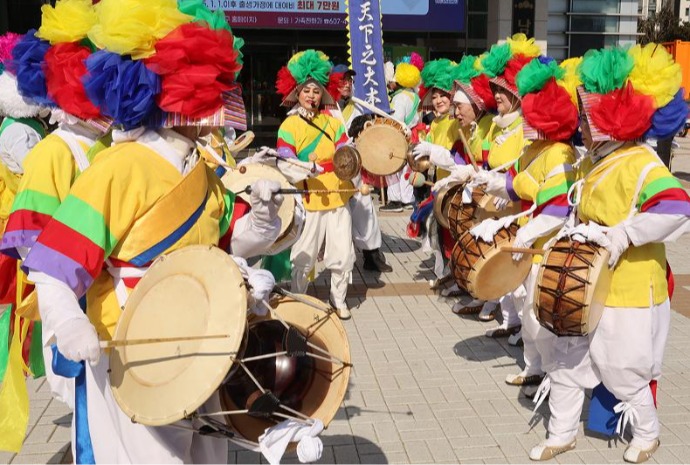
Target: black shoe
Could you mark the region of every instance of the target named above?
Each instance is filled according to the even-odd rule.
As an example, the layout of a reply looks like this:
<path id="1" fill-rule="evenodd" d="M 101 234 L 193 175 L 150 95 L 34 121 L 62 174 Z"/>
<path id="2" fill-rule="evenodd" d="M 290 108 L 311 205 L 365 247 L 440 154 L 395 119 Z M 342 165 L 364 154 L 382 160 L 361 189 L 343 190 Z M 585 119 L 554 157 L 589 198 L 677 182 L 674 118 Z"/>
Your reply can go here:
<path id="1" fill-rule="evenodd" d="M 387 204 L 386 205 L 379 208 L 379 211 L 384 212 L 402 212 L 403 210 L 403 206 L 401 202 L 396 201 L 392 201 Z"/>
<path id="2" fill-rule="evenodd" d="M 364 262 L 363 266 L 364 270 L 376 272 L 392 272 L 392 267 L 385 262 L 385 260 L 379 250 L 363 250 Z"/>

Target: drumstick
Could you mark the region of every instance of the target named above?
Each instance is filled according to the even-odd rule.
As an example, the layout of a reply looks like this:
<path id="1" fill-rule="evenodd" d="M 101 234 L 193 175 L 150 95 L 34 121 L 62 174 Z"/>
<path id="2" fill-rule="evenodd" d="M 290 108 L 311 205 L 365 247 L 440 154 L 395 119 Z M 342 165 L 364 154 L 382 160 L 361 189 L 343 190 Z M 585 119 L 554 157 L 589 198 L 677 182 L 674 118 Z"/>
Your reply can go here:
<path id="1" fill-rule="evenodd" d="M 370 195 L 371 191 L 371 186 L 364 184 L 360 188 L 346 189 L 334 189 L 330 190 L 326 189 L 318 189 L 314 190 L 306 189 L 284 189 L 282 188 L 277 191 L 273 192 L 273 195 L 281 194 L 290 195 L 326 194 L 337 193 L 359 193 L 363 195 Z M 237 195 L 245 193 L 247 194 L 251 194 L 252 190 L 251 186 L 247 186 L 241 191 L 233 193 Z"/>
<path id="2" fill-rule="evenodd" d="M 459 134 L 466 153 L 467 153 L 468 156 L 473 167 L 474 167 L 475 171 L 479 171 L 478 170 L 477 164 L 468 142 L 463 131 L 459 129 Z"/>
<path id="3" fill-rule="evenodd" d="M 504 247 L 503 246 L 500 250 L 503 252 L 514 253 L 521 253 L 526 254 L 539 255 L 544 254 L 545 251 L 543 249 L 527 248 Z"/>
<path id="4" fill-rule="evenodd" d="M 232 336 L 219 333 L 218 335 L 194 336 L 187 336 L 164 338 L 154 338 L 125 340 L 100 341 L 100 347 L 103 349 L 114 347 L 145 344 L 173 342 L 197 340 L 228 338 Z"/>
<path id="5" fill-rule="evenodd" d="M 274 154 L 268 153 L 265 155 L 272 157 L 273 157 L 278 160 L 286 162 L 306 171 L 315 172 L 314 168 L 310 168 L 305 166 L 300 162 L 283 157 L 278 154 Z"/>

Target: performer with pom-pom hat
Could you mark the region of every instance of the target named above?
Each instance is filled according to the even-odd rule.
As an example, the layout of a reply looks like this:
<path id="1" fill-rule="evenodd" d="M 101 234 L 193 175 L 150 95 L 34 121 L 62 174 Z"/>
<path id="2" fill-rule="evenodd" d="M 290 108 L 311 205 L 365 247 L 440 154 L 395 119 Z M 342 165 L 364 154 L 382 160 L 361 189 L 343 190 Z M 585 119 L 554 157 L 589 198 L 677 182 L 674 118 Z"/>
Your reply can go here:
<path id="1" fill-rule="evenodd" d="M 578 226 L 565 231 L 575 241 L 596 243 L 610 253 L 608 265 L 612 270 L 610 289 L 599 324 L 589 336 L 570 342 L 567 354 L 561 354 L 551 377 L 549 438 L 531 450 L 530 459 L 547 460 L 555 455 L 574 448 L 586 388 L 594 387 L 600 381 L 619 401 L 612 411 L 619 416 L 617 433 L 623 435 L 627 424 L 631 427 L 632 439 L 622 456 L 626 462 L 640 463 L 649 459 L 659 446 L 660 426 L 651 385 L 660 377 L 664 350 L 670 322 L 670 308 L 664 242 L 675 240 L 690 228 L 690 198 L 650 147 L 637 141 L 649 133 L 662 138 L 675 134 L 684 123 L 687 111 L 682 99 L 680 67 L 662 46 L 651 43 L 644 46 L 637 45 L 629 49 L 614 48 L 587 51 L 578 69 L 582 85 L 578 90 L 582 120 L 581 127 L 588 154 L 581 167 L 583 176 L 577 208 Z"/>
<path id="2" fill-rule="evenodd" d="M 287 165 L 302 163 L 313 168 L 313 174 L 308 170 L 301 170 L 302 180 L 292 174 L 292 180 L 311 190 L 340 190 L 353 188 L 352 182 L 340 180 L 333 171 L 333 158 L 335 150 L 349 142 L 344 124 L 323 110 L 335 107 L 335 100 L 327 90 L 332 64 L 323 52 L 309 49 L 293 56 L 279 72 L 276 87 L 283 96 L 283 105 L 293 109 L 279 128 L 277 150 L 280 157 L 289 158 L 292 163 L 279 162 L 277 166 L 287 174 Z M 347 319 L 351 317 L 346 299 L 347 289 L 355 259 L 352 235 L 352 219 L 347 204 L 352 194 L 340 192 L 308 194 L 303 200 L 307 211 L 304 229 L 298 241 L 293 245 L 291 255 L 292 267 L 292 292 L 304 293 L 307 288 L 309 275 L 314 268 L 321 244 L 325 241 L 324 263 L 331 272 L 330 303 L 337 311 L 340 318 Z"/>
<path id="3" fill-rule="evenodd" d="M 154 427 L 136 423 L 120 409 L 111 391 L 110 358 L 102 354 L 102 341 L 111 341 L 130 294 L 156 257 L 192 245 L 216 246 L 232 253 L 248 280 L 253 300 L 265 299 L 275 284 L 269 272 L 250 269 L 242 259 L 263 254 L 274 242 L 280 231 L 278 183 L 263 180 L 252 184 L 249 203 L 239 200 L 197 156 L 195 139 L 224 124 L 227 93 L 236 89 L 236 77 L 241 68 L 233 36 L 222 13 L 213 15 L 200 0 L 177 2 L 173 0 L 101 0 L 96 23 L 88 31 L 89 38 L 100 50 L 85 57 L 82 80 L 86 97 L 97 110 L 120 126 L 114 145 L 100 152 L 93 164 L 81 173 L 43 228 L 23 263 L 36 285 L 40 315 L 55 342 L 56 366 L 64 376 L 76 376 L 73 455 L 78 463 L 219 463 L 227 460 L 227 442 L 214 436 L 197 434 L 195 428 Z M 217 392 L 201 408 L 220 409 Z M 85 315 L 77 301 L 85 295 L 87 303 Z"/>

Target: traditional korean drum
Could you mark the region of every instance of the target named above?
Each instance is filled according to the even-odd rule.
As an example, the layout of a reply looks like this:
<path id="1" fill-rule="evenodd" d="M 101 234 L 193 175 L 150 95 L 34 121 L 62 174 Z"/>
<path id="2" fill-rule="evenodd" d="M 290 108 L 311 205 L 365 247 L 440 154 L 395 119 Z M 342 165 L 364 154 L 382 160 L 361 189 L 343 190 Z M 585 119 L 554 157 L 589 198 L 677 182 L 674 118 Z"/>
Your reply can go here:
<path id="1" fill-rule="evenodd" d="M 233 170 L 229 170 L 220 180 L 229 191 L 237 193 L 239 197 L 248 202 L 250 194 L 244 192 L 246 187 L 259 180 L 263 179 L 272 180 L 278 182 L 282 188 L 289 189 L 294 188 L 287 179 L 278 169 L 258 163 L 254 163 L 240 166 Z M 301 197 L 293 195 L 285 195 L 283 202 L 278 211 L 278 215 L 281 220 L 281 227 L 279 235 L 274 244 L 265 254 L 274 255 L 286 249 L 295 243 L 299 237 L 303 229 L 306 213 L 301 201 Z"/>
<path id="2" fill-rule="evenodd" d="M 518 214 L 520 211 L 520 202 L 511 202 L 502 210 L 497 210 L 494 204 L 495 196 L 488 194 L 479 188 L 472 189 L 472 203 L 463 203 L 463 189 L 458 189 L 454 191 L 448 202 L 447 215 L 448 228 L 456 241 L 464 232 L 489 218 L 501 218 L 506 216 Z"/>
<path id="3" fill-rule="evenodd" d="M 272 300 L 269 305 L 275 309 L 263 317 L 248 315 L 246 285 L 238 267 L 229 255 L 215 247 L 191 246 L 157 259 L 129 297 L 115 332 L 115 340 L 123 343 L 110 349 L 110 378 L 113 395 L 119 406 L 132 421 L 151 426 L 174 425 L 196 429 L 205 434 L 222 435 L 242 445 L 254 447 L 263 430 L 287 419 L 310 424 L 319 419 L 326 427 L 334 417 L 344 398 L 348 385 L 351 366 L 348 339 L 341 322 L 329 306 L 312 297 L 299 295 Z M 206 401 L 215 395 L 219 396 L 222 411 L 210 411 Z M 145 338 L 158 338 L 158 342 L 139 344 Z"/>
<path id="4" fill-rule="evenodd" d="M 339 179 L 345 181 L 350 181 L 360 174 L 362 163 L 359 152 L 353 147 L 348 145 L 344 145 L 336 150 L 333 158 L 334 172 Z"/>
<path id="5" fill-rule="evenodd" d="M 362 167 L 374 176 L 384 176 L 393 174 L 401 170 L 406 163 L 409 144 L 409 138 L 404 126 L 399 122 L 392 118 L 375 117 L 374 119 L 366 122 L 364 128 L 355 141 L 355 145 L 361 157 Z"/>
<path id="6" fill-rule="evenodd" d="M 468 230 L 461 236 L 453 249 L 451 259 L 451 272 L 458 286 L 464 289 L 474 298 L 487 301 L 498 299 L 519 287 L 528 276 L 532 262 L 532 256 L 525 253 L 519 261 L 513 260 L 511 253 L 502 251 L 501 247 L 511 247 L 518 229 L 517 224 L 512 224 L 507 228 L 503 228 L 495 234 L 493 243 L 488 243 L 475 238 Z"/>
<path id="7" fill-rule="evenodd" d="M 449 229 L 449 211 L 451 198 L 458 192 L 462 192 L 463 185 L 459 183 L 448 183 L 437 192 L 436 191 L 433 203 L 433 210 L 434 216 L 439 225 L 446 229 Z"/>
<path id="8" fill-rule="evenodd" d="M 610 287 L 611 271 L 608 266 L 609 254 L 606 249 L 592 243 L 581 243 L 564 237 L 546 251 L 539 268 L 534 294 L 534 309 L 535 315 L 540 324 L 558 336 L 585 336 L 594 330 L 601 318 Z"/>

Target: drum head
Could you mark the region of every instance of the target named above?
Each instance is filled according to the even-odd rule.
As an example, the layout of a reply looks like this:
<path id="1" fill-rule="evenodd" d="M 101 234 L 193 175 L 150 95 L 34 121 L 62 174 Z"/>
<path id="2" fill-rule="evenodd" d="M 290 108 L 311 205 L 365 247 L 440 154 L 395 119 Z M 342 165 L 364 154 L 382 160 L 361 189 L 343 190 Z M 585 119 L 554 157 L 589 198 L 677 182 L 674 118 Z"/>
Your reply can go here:
<path id="1" fill-rule="evenodd" d="M 598 247 L 597 256 L 595 259 L 594 269 L 592 270 L 590 282 L 595 284 L 589 286 L 587 292 L 587 298 L 590 303 L 589 314 L 587 321 L 586 334 L 591 333 L 597 326 L 603 313 L 604 307 L 609 294 L 613 271 L 608 265 L 610 254 L 604 247 Z"/>
<path id="2" fill-rule="evenodd" d="M 156 260 L 130 295 L 115 332 L 115 340 L 124 340 L 215 335 L 224 334 L 226 338 L 143 344 L 110 348 L 110 379 L 113 395 L 123 412 L 134 421 L 145 425 L 156 426 L 169 424 L 183 418 L 197 409 L 213 394 L 228 373 L 242 342 L 246 325 L 247 298 L 245 285 L 239 268 L 228 254 L 215 247 L 198 245 L 177 250 Z"/>
<path id="3" fill-rule="evenodd" d="M 521 212 L 521 206 L 520 202 L 511 202 L 502 210 L 497 210 L 494 203 L 495 196 L 484 193 L 477 203 L 479 207 L 476 212 L 477 220 L 477 224 L 488 218 L 501 218 L 512 215 L 515 215 Z"/>
<path id="4" fill-rule="evenodd" d="M 330 354 L 345 362 L 345 367 L 323 360 L 312 358 L 314 369 L 313 376 L 307 377 L 303 372 L 300 377 L 309 378 L 309 386 L 304 390 L 299 411 L 308 417 L 321 420 L 326 428 L 335 416 L 344 398 L 348 385 L 350 373 L 350 354 L 348 338 L 345 329 L 335 313 L 327 313 L 287 297 L 270 302 L 287 324 L 296 328 L 311 343 L 325 350 Z M 275 419 L 254 417 L 244 414 L 226 415 L 226 423 L 240 435 L 246 439 L 256 442 L 265 429 L 284 419 Z M 246 407 L 236 405 L 230 393 L 232 378 L 220 388 L 220 397 L 223 410 L 238 410 Z M 264 317 L 253 317 L 250 322 L 250 326 L 273 320 L 270 314 Z M 312 301 L 322 309 L 324 304 L 315 298 L 303 294 L 302 298 Z M 291 392 L 301 391 L 297 387 L 291 386 Z M 319 355 L 325 355 L 319 352 L 313 352 Z M 310 347 L 308 351 L 315 351 Z"/>
<path id="5" fill-rule="evenodd" d="M 439 190 L 436 194 L 433 205 L 433 213 L 439 225 L 446 229 L 450 228 L 449 221 L 450 198 L 464 186 L 459 183 L 450 183 Z"/>
<path id="6" fill-rule="evenodd" d="M 372 174 L 378 176 L 384 176 L 394 174 L 401 170 L 406 163 L 406 159 L 408 147 L 408 141 L 404 134 L 394 126 L 383 123 L 369 125 L 362 131 L 356 140 L 356 147 L 361 156 L 363 168 Z"/>
<path id="7" fill-rule="evenodd" d="M 333 158 L 334 172 L 339 179 L 345 181 L 350 181 L 356 177 L 360 173 L 361 167 L 361 159 L 359 153 L 355 148 L 348 145 L 345 145 L 336 150 Z"/>
<path id="8" fill-rule="evenodd" d="M 233 170 L 226 173 L 221 180 L 224 186 L 230 191 L 235 193 L 243 191 L 246 187 L 261 179 L 273 180 L 281 184 L 281 188 L 290 189 L 293 187 L 278 169 L 258 163 L 241 165 Z M 293 217 L 295 208 L 295 198 L 291 195 L 285 195 L 284 200 L 278 211 L 278 215 L 281 220 L 281 229 L 277 241 L 281 240 L 289 231 L 292 226 Z M 242 193 L 238 196 L 249 203 L 249 198 L 250 194 Z"/>

